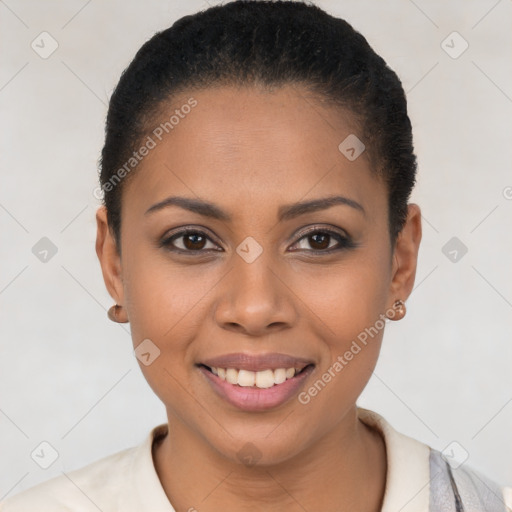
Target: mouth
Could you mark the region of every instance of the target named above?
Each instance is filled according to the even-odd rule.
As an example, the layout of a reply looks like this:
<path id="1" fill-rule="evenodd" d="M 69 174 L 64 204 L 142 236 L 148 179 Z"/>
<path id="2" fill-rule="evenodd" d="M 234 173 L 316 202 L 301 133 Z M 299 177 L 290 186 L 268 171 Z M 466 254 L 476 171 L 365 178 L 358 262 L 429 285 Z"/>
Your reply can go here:
<path id="1" fill-rule="evenodd" d="M 241 387 L 264 389 L 268 389 L 281 384 L 301 374 L 314 365 L 309 364 L 298 367 L 267 369 L 256 371 L 234 368 L 210 367 L 203 364 L 198 365 L 202 367 L 217 377 L 221 380 L 233 385 L 237 385 Z"/>
<path id="2" fill-rule="evenodd" d="M 238 409 L 253 412 L 262 411 L 277 407 L 289 401 L 299 390 L 315 368 L 315 364 L 311 361 L 279 354 L 273 354 L 257 356 L 251 356 L 244 354 L 232 354 L 199 363 L 196 365 L 206 379 L 210 386 L 217 395 Z"/>

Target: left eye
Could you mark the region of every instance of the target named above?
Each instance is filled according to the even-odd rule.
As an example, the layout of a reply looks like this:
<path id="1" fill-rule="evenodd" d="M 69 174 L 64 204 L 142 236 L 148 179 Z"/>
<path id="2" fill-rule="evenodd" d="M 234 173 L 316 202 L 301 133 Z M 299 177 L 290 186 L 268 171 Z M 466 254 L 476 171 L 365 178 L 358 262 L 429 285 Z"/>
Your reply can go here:
<path id="1" fill-rule="evenodd" d="M 300 239 L 295 245 L 300 244 L 302 240 L 309 245 L 311 249 L 304 247 L 299 247 L 299 249 L 313 250 L 315 252 L 331 252 L 332 248 L 339 249 L 350 246 L 350 244 L 348 239 L 340 234 L 329 230 L 322 230 L 318 229 L 309 232 Z"/>

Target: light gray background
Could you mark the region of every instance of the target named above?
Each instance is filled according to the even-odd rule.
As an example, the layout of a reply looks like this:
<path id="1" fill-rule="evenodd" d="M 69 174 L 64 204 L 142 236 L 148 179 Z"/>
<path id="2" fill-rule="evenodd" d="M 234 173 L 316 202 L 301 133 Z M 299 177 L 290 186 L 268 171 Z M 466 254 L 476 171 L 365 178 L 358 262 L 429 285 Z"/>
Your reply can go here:
<path id="1" fill-rule="evenodd" d="M 27 1 L 0 0 L 2 64 L 0 72 L 1 141 L 0 156 L 2 183 L 0 190 L 0 312 L 1 346 L 0 369 L 0 498 L 143 441 L 151 427 L 165 421 L 164 408 L 144 380 L 132 352 L 129 328 L 109 322 L 105 312 L 113 303 L 104 286 L 94 249 L 97 161 L 102 144 L 107 100 L 121 73 L 145 39 L 183 15 L 208 6 L 204 1 Z M 512 45 L 512 4 L 511 0 L 436 1 L 323 1 L 316 3 L 353 24 L 398 73 L 408 94 L 419 163 L 418 184 L 412 199 L 422 207 L 424 231 L 416 283 L 404 321 L 388 324 L 381 359 L 359 403 L 384 415 L 396 429 L 441 450 L 455 440 L 455 455 L 470 454 L 467 463 L 504 485 L 512 483 L 512 347 L 510 330 L 512 325 L 512 183 L 511 166 L 512 74 L 510 60 Z M 39 467 L 29 455 L 44 440 L 56 449 L 60 457 L 46 470 Z M 49 32 L 60 46 L 48 59 L 42 59 L 30 46 L 43 30 Z M 455 30 L 470 44 L 467 50 L 455 60 L 440 45 Z M 57 254 L 44 264 L 32 252 L 33 245 L 46 236 L 59 248 Z M 454 235 L 468 248 L 467 254 L 453 263 L 441 250 Z M 462 41 L 450 38 L 446 44 L 460 50 Z"/>

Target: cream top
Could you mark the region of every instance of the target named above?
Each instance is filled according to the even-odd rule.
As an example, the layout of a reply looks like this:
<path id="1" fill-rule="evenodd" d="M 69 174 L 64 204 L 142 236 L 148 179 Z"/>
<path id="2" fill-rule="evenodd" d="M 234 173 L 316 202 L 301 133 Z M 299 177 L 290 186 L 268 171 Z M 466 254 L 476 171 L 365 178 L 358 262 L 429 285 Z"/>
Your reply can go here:
<path id="1" fill-rule="evenodd" d="M 56 477 L 17 494 L 0 503 L 0 512 L 99 512 L 175 512 L 164 491 L 155 469 L 152 454 L 153 440 L 167 433 L 167 423 L 154 427 L 142 444 L 121 451 L 94 462 L 80 469 Z M 430 451 L 428 445 L 397 432 L 380 414 L 358 407 L 359 419 L 381 432 L 386 446 L 387 456 L 387 477 L 382 512 L 429 512 L 429 457 Z M 508 510 L 512 511 L 512 488 L 506 486 L 502 491 Z"/>

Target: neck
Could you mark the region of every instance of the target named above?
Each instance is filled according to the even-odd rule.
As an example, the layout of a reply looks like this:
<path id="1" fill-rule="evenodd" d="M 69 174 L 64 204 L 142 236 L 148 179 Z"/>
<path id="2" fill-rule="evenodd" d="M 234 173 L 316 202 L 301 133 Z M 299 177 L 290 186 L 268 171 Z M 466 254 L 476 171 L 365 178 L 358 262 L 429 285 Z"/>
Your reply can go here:
<path id="1" fill-rule="evenodd" d="M 156 469 L 163 487 L 176 512 L 229 510 L 270 512 L 285 510 L 293 512 L 305 510 L 379 512 L 381 508 L 386 476 L 386 463 L 385 444 L 380 434 L 357 419 L 355 406 L 334 429 L 294 457 L 278 464 L 246 466 L 222 456 L 175 418 L 169 415 L 169 434 L 154 449 L 153 455 Z"/>

